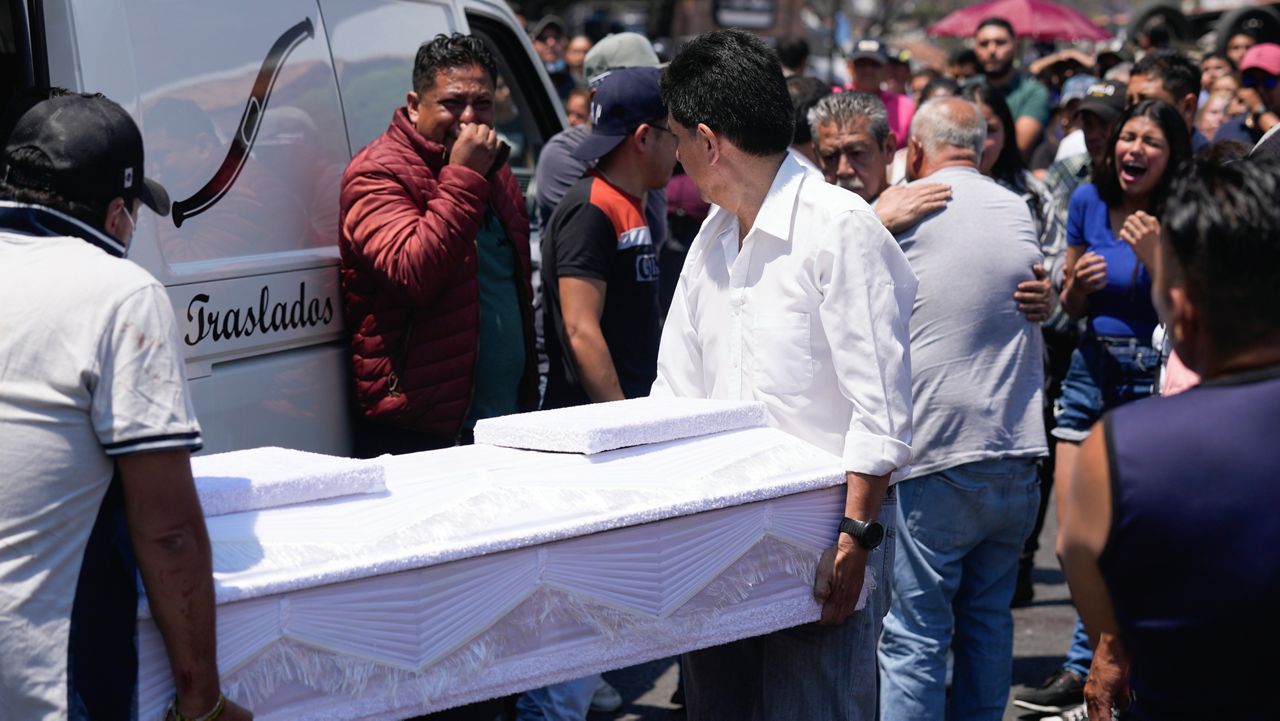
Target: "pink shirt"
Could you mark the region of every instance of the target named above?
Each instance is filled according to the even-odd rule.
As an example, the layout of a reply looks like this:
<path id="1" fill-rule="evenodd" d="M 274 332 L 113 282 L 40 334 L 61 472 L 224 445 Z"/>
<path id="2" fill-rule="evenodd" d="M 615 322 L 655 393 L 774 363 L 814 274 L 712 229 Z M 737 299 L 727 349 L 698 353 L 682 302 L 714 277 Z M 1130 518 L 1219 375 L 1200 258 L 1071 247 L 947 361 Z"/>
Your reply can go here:
<path id="1" fill-rule="evenodd" d="M 882 90 L 879 94 L 887 109 L 888 121 L 889 126 L 897 138 L 897 145 L 899 149 L 905 147 L 909 133 L 910 124 L 913 117 L 915 108 L 913 103 L 907 96 L 889 91 Z"/>
<path id="2" fill-rule="evenodd" d="M 913 102 L 904 95 L 881 89 L 879 96 L 886 108 L 889 127 L 896 137 L 898 149 L 905 148 L 908 137 L 910 125 L 915 109 Z M 855 86 L 850 85 L 843 88 L 836 87 L 835 91 L 848 90 L 857 90 Z"/>

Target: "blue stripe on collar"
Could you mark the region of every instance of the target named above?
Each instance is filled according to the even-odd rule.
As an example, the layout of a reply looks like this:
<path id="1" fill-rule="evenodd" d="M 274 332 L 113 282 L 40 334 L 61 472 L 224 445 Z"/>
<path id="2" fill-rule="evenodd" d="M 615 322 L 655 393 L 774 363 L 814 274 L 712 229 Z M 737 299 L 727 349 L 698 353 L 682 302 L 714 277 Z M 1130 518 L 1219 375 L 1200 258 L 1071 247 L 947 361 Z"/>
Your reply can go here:
<path id="1" fill-rule="evenodd" d="M 0 228 L 26 234 L 49 237 L 66 236 L 79 238 L 99 248 L 113 256 L 123 258 L 126 254 L 126 246 L 104 232 L 66 214 L 43 206 L 6 201 L 0 201 Z"/>

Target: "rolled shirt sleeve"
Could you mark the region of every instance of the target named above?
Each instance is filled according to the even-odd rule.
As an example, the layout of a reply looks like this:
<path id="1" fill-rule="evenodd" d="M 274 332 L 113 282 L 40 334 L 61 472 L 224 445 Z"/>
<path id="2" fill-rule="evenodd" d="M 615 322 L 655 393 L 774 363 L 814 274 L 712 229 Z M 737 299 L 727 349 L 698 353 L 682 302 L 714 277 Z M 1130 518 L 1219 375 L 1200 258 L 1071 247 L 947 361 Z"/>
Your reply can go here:
<path id="1" fill-rule="evenodd" d="M 845 212 L 833 218 L 832 237 L 844 239 L 820 249 L 818 269 L 825 291 L 819 310 L 831 350 L 839 392 L 854 405 L 841 456 L 846 471 L 874 475 L 892 474 L 895 479 L 906 475 L 911 456 L 912 416 L 909 323 L 918 282 L 904 254 L 888 231 L 868 212 Z"/>

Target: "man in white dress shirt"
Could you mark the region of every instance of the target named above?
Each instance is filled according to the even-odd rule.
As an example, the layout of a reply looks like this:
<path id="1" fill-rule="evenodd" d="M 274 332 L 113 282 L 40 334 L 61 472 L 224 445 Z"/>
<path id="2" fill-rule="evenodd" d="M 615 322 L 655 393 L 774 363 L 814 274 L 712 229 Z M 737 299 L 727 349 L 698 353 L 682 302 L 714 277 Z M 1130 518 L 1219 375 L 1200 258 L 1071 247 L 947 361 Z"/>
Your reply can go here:
<path id="1" fill-rule="evenodd" d="M 847 472 L 846 520 L 831 530 L 832 546 L 819 562 L 814 594 L 824 603 L 820 622 L 689 654 L 684 659 L 688 719 L 873 719 L 876 707 L 875 646 L 887 605 L 892 563 L 892 535 L 884 530 L 894 519 L 892 484 L 906 468 L 911 456 L 911 376 L 908 352 L 909 322 L 917 281 L 897 244 L 861 197 L 825 183 L 823 176 L 787 155 L 794 116 L 777 58 L 755 37 L 742 31 L 716 31 L 696 38 L 665 70 L 662 88 L 686 171 L 713 208 L 689 251 L 662 337 L 654 395 L 759 400 L 767 404 L 772 424 L 840 457 Z M 854 612 L 865 580 L 875 578 L 864 608 Z"/>

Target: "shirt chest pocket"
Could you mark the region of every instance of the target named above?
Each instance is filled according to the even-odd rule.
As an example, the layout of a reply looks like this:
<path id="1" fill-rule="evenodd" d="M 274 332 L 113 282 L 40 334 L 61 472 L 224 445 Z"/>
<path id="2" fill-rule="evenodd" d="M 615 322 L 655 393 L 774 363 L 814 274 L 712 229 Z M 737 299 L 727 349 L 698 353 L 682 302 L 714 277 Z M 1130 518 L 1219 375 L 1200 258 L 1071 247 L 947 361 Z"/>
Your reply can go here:
<path id="1" fill-rule="evenodd" d="M 761 391 L 775 395 L 797 394 L 811 387 L 814 373 L 811 345 L 811 319 L 809 313 L 793 312 L 786 313 L 760 314 L 756 316 L 751 330 L 754 367 L 754 384 Z"/>

